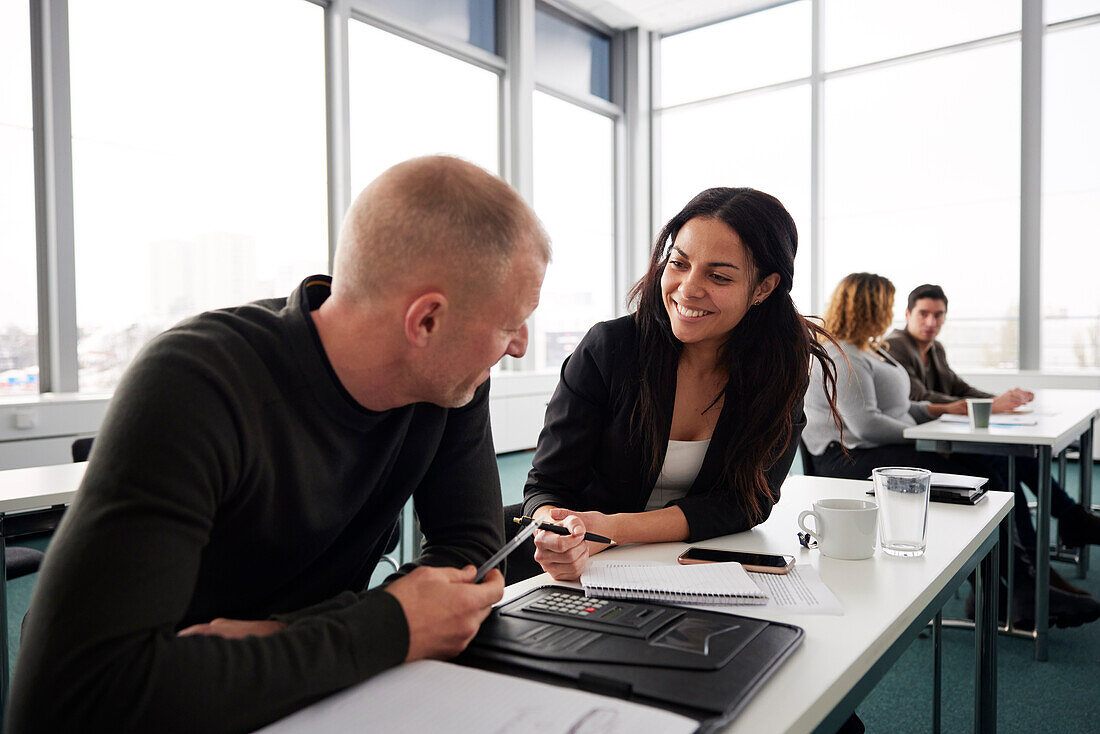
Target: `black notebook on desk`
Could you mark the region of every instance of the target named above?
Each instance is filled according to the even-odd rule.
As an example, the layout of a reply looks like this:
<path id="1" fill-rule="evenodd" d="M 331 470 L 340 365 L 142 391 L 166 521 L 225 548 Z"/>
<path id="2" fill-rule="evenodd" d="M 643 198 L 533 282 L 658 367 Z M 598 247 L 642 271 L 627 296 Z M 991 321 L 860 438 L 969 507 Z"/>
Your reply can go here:
<path id="1" fill-rule="evenodd" d="M 986 495 L 988 478 L 965 475 L 933 472 L 931 476 L 930 495 L 930 501 L 956 504 L 975 505 Z M 874 495 L 873 487 L 867 494 Z"/>
<path id="2" fill-rule="evenodd" d="M 734 615 L 647 602 L 587 598 L 581 591 L 566 587 L 542 586 L 494 610 L 457 663 L 613 696 L 664 708 L 700 720 L 700 732 L 709 731 L 731 720 L 801 642 L 804 630 L 796 626 Z"/>

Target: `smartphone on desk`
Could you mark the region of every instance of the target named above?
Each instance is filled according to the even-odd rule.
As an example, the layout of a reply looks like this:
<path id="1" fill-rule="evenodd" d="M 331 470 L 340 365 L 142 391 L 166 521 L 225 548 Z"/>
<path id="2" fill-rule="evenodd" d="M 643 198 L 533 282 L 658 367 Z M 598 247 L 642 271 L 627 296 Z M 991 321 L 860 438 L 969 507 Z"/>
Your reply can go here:
<path id="1" fill-rule="evenodd" d="M 791 555 L 767 554 L 754 552 L 734 551 L 697 547 L 690 547 L 678 557 L 678 562 L 683 565 L 703 563 L 728 562 L 737 562 L 742 564 L 746 571 L 785 575 L 795 563 L 795 557 Z"/>

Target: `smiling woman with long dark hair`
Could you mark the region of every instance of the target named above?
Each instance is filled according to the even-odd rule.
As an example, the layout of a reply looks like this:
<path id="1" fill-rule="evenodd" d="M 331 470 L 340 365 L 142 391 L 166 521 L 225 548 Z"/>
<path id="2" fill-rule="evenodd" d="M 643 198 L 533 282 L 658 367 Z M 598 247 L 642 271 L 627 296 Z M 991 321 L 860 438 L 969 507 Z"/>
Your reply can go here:
<path id="1" fill-rule="evenodd" d="M 546 420 L 524 493 L 524 513 L 563 524 L 573 532 L 568 537 L 538 531 L 534 559 L 556 579 L 578 578 L 590 555 L 605 547 L 581 540 L 586 529 L 623 543 L 695 540 L 746 530 L 768 518 L 790 467 L 805 420 L 802 403 L 813 359 L 821 363 L 825 392 L 835 395 L 835 367 L 818 340 L 822 330 L 799 314 L 790 298 L 798 236 L 793 220 L 777 198 L 750 188 L 713 188 L 699 194 L 661 230 L 647 271 L 630 293 L 634 314 L 593 326 L 563 366 L 559 385 L 546 411 Z"/>

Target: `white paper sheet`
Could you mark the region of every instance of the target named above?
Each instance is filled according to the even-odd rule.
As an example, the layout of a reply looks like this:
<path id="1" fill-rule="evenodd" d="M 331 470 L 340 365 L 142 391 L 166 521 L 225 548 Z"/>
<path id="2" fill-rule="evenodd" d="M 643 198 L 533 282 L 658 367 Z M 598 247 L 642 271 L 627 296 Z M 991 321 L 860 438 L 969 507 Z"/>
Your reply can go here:
<path id="1" fill-rule="evenodd" d="M 687 605 L 696 608 L 733 614 L 746 613 L 756 616 L 767 617 L 759 612 L 776 611 L 793 614 L 844 615 L 843 607 L 835 595 L 821 579 L 817 569 L 809 564 L 795 564 L 787 574 L 781 575 L 749 572 L 748 575 L 769 598 L 766 604 L 760 605 L 727 604 Z M 590 566 L 665 566 L 669 564 L 655 562 L 640 562 L 614 561 L 609 558 L 590 561 Z"/>
<path id="2" fill-rule="evenodd" d="M 1038 424 L 1037 419 L 1031 415 L 1020 415 L 1008 413 L 993 414 L 990 418 L 990 426 L 1002 427 L 1011 426 L 1033 426 Z M 969 424 L 969 417 L 966 415 L 946 414 L 941 416 L 940 420 L 946 423 Z"/>
<path id="3" fill-rule="evenodd" d="M 756 609 L 773 609 L 787 613 L 802 614 L 844 615 L 843 607 L 835 595 L 821 579 L 816 568 L 808 564 L 796 565 L 785 575 L 750 573 L 750 577 L 764 590 L 769 594 L 769 603 Z"/>
<path id="4" fill-rule="evenodd" d="M 321 701 L 260 730 L 257 734 L 337 734 L 345 732 L 376 732 L 399 733 L 442 732 L 454 734 L 634 734 L 645 730 L 686 734 L 698 728 L 694 720 L 651 707 L 579 691 L 437 661 L 420 661 L 393 668 L 363 683 Z"/>

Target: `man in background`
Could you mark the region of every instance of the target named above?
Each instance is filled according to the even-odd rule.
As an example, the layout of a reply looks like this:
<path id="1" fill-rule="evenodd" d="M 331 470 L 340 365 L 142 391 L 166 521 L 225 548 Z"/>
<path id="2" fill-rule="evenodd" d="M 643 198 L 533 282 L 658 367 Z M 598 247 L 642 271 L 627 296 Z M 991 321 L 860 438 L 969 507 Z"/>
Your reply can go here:
<path id="1" fill-rule="evenodd" d="M 894 329 L 885 339 L 891 354 L 909 373 L 911 381 L 910 399 L 914 401 L 951 402 L 967 397 L 994 398 L 992 409 L 994 413 L 1010 412 L 1034 399 L 1033 392 L 1016 388 L 996 396 L 973 387 L 957 375 L 948 365 L 943 345 L 936 339 L 946 320 L 948 298 L 939 285 L 925 284 L 917 287 L 909 295 L 905 314 L 907 327 L 903 330 Z M 1053 480 L 1051 495 L 1051 515 L 1059 520 L 1058 531 L 1066 546 L 1079 547 L 1088 544 L 1100 544 L 1100 519 L 1067 495 L 1057 482 Z M 1038 461 L 1032 458 L 1016 458 L 1017 477 L 1035 491 L 1038 486 Z M 1023 546 L 1034 552 L 1036 540 L 1030 521 L 1025 512 L 1016 514 L 1019 520 L 1027 520 L 1026 525 L 1018 521 L 1017 528 Z M 1058 576 L 1056 586 L 1076 592 L 1080 591 Z M 1017 489 L 1017 503 L 1023 503 L 1024 497 Z M 1052 584 L 1057 575 L 1052 572 Z"/>
<path id="2" fill-rule="evenodd" d="M 523 356 L 527 342 L 526 321 L 537 305 L 550 245 L 534 214 L 508 184 L 472 165 L 451 157 L 411 160 L 387 170 L 354 201 L 341 228 L 333 275 L 308 277 L 290 296 L 197 315 L 152 340 L 128 371 L 111 402 L 80 490 L 51 545 L 26 622 L 7 719 L 7 731 L 250 731 L 401 662 L 454 656 L 466 646 L 504 588 L 499 571 L 475 586 L 474 570 L 502 541 L 501 495 L 488 417 L 488 369 L 505 354 Z M 384 587 L 364 591 L 405 503 L 412 496 L 425 539 L 419 560 L 402 568 Z"/>

